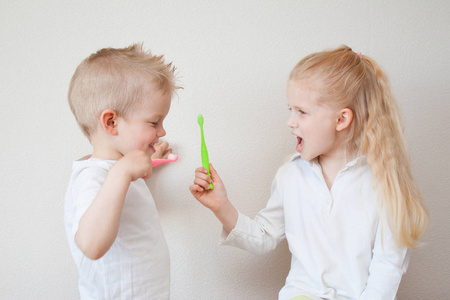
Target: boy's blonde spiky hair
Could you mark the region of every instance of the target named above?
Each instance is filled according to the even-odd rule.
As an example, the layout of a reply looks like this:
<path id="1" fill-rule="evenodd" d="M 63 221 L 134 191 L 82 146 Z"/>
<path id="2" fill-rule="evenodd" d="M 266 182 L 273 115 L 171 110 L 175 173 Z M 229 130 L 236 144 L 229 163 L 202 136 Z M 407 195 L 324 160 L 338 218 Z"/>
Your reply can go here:
<path id="1" fill-rule="evenodd" d="M 145 97 L 158 90 L 172 95 L 181 87 L 176 86 L 175 67 L 170 63 L 164 63 L 163 55 L 155 56 L 149 51 L 144 51 L 142 43 L 138 43 L 125 48 L 104 48 L 91 55 L 80 64 L 73 75 L 69 88 L 68 97 L 70 107 L 83 133 L 90 139 L 91 134 L 95 131 L 98 119 L 102 111 L 106 109 L 113 109 L 120 116 L 127 117 Z"/>

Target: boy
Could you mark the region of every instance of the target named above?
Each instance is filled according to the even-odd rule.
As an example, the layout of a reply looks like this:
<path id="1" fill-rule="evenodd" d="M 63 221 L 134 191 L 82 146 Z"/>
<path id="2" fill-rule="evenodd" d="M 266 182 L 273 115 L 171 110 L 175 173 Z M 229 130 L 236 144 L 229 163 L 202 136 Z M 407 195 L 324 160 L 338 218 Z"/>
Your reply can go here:
<path id="1" fill-rule="evenodd" d="M 172 96 L 176 89 L 174 67 L 164 63 L 163 56 L 154 56 L 149 52 L 144 51 L 141 44 L 135 44 L 127 48 L 119 49 L 102 49 L 85 59 L 78 67 L 71 81 L 68 96 L 70 107 L 81 129 L 93 145 L 93 154 L 74 162 L 72 174 L 65 198 L 65 228 L 71 252 L 79 271 L 79 288 L 81 299 L 169 299 L 170 265 L 168 248 L 161 227 L 153 198 L 144 180 L 152 175 L 151 155 L 155 152 L 155 147 L 164 147 L 157 141 L 166 134 L 163 125 L 163 121 L 169 110 Z"/>

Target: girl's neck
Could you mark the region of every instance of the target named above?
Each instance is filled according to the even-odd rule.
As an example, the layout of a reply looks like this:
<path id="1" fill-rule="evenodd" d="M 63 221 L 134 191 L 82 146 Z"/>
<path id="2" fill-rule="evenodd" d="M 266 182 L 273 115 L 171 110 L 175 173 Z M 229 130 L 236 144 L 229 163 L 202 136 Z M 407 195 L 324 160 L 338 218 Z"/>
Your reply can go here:
<path id="1" fill-rule="evenodd" d="M 330 190 L 339 171 L 343 169 L 347 163 L 353 159 L 353 156 L 348 154 L 347 151 L 341 151 L 340 155 L 326 156 L 322 155 L 318 157 L 318 162 L 322 169 L 322 173 L 328 188 Z"/>

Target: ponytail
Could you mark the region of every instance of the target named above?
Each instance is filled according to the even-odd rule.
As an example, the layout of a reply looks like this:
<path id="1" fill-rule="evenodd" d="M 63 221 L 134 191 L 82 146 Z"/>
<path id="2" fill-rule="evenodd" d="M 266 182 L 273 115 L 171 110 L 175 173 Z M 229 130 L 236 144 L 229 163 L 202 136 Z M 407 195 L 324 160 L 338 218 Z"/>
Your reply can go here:
<path id="1" fill-rule="evenodd" d="M 418 247 L 418 240 L 422 235 L 427 225 L 428 212 L 424 205 L 418 188 L 413 178 L 407 153 L 402 124 L 397 104 L 391 93 L 387 77 L 376 63 L 368 57 L 363 57 L 366 70 L 361 89 L 367 108 L 367 120 L 364 125 L 362 132 L 360 153 L 366 155 L 368 163 L 374 176 L 374 185 L 381 200 L 380 204 L 386 213 L 390 228 L 398 245 L 413 248 Z"/>

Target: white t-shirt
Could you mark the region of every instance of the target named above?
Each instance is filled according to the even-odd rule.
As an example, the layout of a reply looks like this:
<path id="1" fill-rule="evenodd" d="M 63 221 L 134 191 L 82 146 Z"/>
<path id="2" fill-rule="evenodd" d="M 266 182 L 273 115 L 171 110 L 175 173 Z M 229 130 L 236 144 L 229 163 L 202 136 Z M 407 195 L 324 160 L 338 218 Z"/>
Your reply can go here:
<path id="1" fill-rule="evenodd" d="M 330 191 L 323 177 L 321 167 L 317 161 L 309 162 L 302 160 L 300 155 L 296 155 L 279 169 L 273 182 L 271 196 L 266 206 L 253 220 L 240 213 L 234 230 L 227 237 L 225 230 L 222 234 L 223 244 L 235 246 L 257 253 L 265 253 L 273 249 L 286 237 L 291 254 L 291 268 L 285 283 L 279 294 L 279 299 L 290 299 L 297 295 L 306 295 L 313 299 L 348 299 L 386 300 L 394 299 L 402 276 L 406 271 L 408 263 L 407 249 L 397 247 L 385 218 L 380 218 L 377 207 L 376 195 L 372 185 L 372 174 L 364 157 L 351 161 L 337 175 Z"/>
<path id="2" fill-rule="evenodd" d="M 152 196 L 144 180 L 139 179 L 131 183 L 127 193 L 122 212 L 117 236 L 113 244 L 104 256 L 97 260 L 92 260 L 83 255 L 74 240 L 80 219 L 95 197 L 102 185 L 109 170 L 116 161 L 107 161 L 91 158 L 86 160 L 76 161 L 73 164 L 72 176 L 67 191 L 65 201 L 65 228 L 71 252 L 79 271 L 79 288 L 81 299 L 169 299 L 170 283 L 170 262 L 167 244 L 162 231 L 156 207 Z"/>

